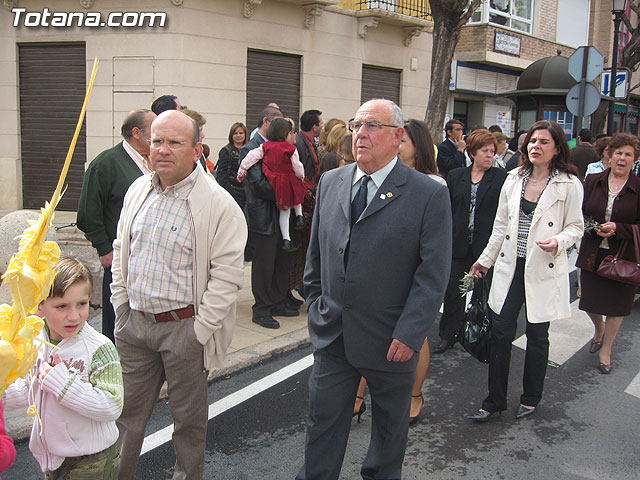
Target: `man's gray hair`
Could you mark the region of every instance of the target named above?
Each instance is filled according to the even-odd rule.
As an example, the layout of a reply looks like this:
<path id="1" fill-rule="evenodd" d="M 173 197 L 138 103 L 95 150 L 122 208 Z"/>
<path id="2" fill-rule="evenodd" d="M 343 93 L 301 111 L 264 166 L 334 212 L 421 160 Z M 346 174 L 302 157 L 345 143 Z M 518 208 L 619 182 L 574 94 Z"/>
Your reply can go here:
<path id="1" fill-rule="evenodd" d="M 381 98 L 370 99 L 367 103 L 373 101 L 381 101 L 387 103 L 391 111 L 392 115 L 392 119 L 391 121 L 393 125 L 399 126 L 403 127 L 404 125 L 403 113 L 401 108 L 394 102 L 390 100 Z"/>
<path id="2" fill-rule="evenodd" d="M 127 116 L 126 116 L 121 128 L 121 134 L 124 139 L 130 139 L 133 135 L 133 129 L 137 128 L 143 132 L 141 133 L 146 133 L 144 126 L 146 115 L 151 112 L 151 110 L 145 109 L 132 110 Z"/>

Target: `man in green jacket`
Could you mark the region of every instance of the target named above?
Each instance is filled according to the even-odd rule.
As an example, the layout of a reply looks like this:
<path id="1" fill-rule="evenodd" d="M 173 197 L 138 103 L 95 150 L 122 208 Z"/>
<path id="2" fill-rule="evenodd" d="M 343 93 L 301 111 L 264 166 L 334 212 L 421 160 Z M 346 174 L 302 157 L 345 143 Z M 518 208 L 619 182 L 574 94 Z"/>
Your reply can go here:
<path id="1" fill-rule="evenodd" d="M 157 115 L 149 110 L 132 110 L 128 113 L 121 128 L 121 133 L 124 140 L 117 145 L 100 153 L 89 165 L 85 173 L 77 213 L 77 225 L 97 251 L 104 270 L 102 297 L 102 333 L 114 341 L 114 327 L 115 313 L 110 302 L 111 267 L 113 252 L 112 244 L 117 232 L 117 225 L 122 207 L 124 196 L 132 182 L 142 174 L 151 172 L 148 165 L 150 125 Z"/>

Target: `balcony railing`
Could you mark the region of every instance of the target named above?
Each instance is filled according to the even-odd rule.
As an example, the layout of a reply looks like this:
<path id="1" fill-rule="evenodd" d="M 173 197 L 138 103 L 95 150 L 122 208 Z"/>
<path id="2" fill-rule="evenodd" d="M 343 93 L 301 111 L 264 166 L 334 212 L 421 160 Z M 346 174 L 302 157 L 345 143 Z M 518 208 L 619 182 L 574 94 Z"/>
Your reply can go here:
<path id="1" fill-rule="evenodd" d="M 355 0 L 355 10 L 364 10 L 375 9 L 384 10 L 421 19 L 432 20 L 429 3 L 428 0 Z"/>

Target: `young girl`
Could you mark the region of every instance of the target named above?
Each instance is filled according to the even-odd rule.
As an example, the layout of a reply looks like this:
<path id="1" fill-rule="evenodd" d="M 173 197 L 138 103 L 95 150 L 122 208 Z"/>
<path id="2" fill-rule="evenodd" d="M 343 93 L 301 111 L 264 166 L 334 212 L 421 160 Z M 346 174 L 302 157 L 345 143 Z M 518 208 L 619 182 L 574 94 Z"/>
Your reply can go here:
<path id="1" fill-rule="evenodd" d="M 92 290 L 92 276 L 87 267 L 76 258 L 63 256 L 55 267 L 57 271 L 49 297 L 40 304 L 37 315 L 44 317 L 46 327 L 40 332 L 40 338 L 58 347 L 45 344 L 40 347 L 36 363 L 29 375 L 15 381 L 5 392 L 7 408 L 35 405 L 35 411 L 40 415 L 34 419 L 29 448 L 49 480 L 76 478 L 99 480 L 116 480 L 118 475 L 119 455 L 117 446 L 118 432 L 115 421 L 120 416 L 124 396 L 120 361 L 113 343 L 86 323 L 89 313 L 89 301 Z"/>
<path id="2" fill-rule="evenodd" d="M 290 208 L 294 209 L 296 216 L 295 229 L 304 229 L 304 220 L 302 214 L 302 204 L 304 197 L 304 168 L 299 159 L 297 150 L 295 146 L 295 133 L 292 119 L 277 118 L 272 121 L 267 132 L 267 142 L 249 152 L 242 161 L 238 170 L 237 180 L 241 182 L 246 175 L 247 170 L 262 159 L 262 170 L 275 191 L 276 199 L 280 212 L 279 223 L 283 241 L 282 249 L 286 251 L 296 251 L 297 247 L 291 242 L 289 228 Z"/>

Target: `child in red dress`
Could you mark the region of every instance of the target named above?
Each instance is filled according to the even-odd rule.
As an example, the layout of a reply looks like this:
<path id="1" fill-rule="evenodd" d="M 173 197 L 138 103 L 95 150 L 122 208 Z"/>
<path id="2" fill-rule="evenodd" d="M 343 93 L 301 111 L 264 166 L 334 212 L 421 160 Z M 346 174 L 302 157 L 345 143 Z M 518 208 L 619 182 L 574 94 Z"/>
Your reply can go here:
<path id="1" fill-rule="evenodd" d="M 295 133 L 292 119 L 277 118 L 272 121 L 267 132 L 267 142 L 249 152 L 242 161 L 239 167 L 237 178 L 240 183 L 244 178 L 248 169 L 262 160 L 262 169 L 274 190 L 278 207 L 280 211 L 279 222 L 281 232 L 283 239 L 283 251 L 294 251 L 298 248 L 291 241 L 289 230 L 290 211 L 292 207 L 296 215 L 295 229 L 304 229 L 304 220 L 302 214 L 302 203 L 305 195 L 304 186 L 304 168 L 299 159 L 297 150 L 295 146 Z"/>

